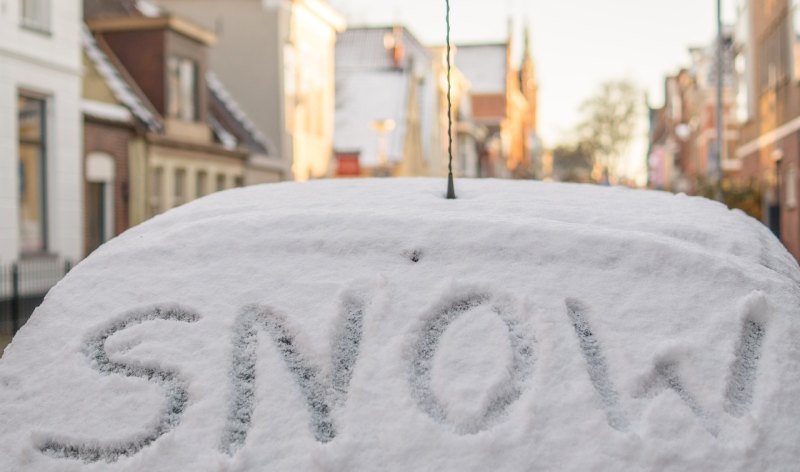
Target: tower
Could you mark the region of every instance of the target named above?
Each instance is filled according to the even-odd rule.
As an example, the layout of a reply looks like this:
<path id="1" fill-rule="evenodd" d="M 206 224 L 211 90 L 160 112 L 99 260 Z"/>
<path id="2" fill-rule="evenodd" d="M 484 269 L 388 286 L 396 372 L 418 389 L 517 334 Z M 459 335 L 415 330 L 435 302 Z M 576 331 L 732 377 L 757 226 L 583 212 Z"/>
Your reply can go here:
<path id="1" fill-rule="evenodd" d="M 530 46 L 530 33 L 529 28 L 526 24 L 524 31 L 524 39 L 522 63 L 520 69 L 520 87 L 523 94 L 530 107 L 528 118 L 530 127 L 534 132 L 538 130 L 538 86 L 535 67 Z"/>

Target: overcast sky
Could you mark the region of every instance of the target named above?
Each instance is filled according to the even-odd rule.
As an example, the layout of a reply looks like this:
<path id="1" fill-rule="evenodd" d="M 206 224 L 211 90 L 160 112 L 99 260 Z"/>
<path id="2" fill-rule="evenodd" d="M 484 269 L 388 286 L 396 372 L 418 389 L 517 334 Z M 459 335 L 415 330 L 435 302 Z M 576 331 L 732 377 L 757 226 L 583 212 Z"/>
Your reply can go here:
<path id="1" fill-rule="evenodd" d="M 509 15 L 514 17 L 517 40 L 521 39 L 523 23 L 529 26 L 540 86 L 540 130 L 546 145 L 551 146 L 567 138 L 578 118 L 577 110 L 580 104 L 602 81 L 617 78 L 631 78 L 649 93 L 651 103 L 660 104 L 663 100 L 663 76 L 688 64 L 687 47 L 710 43 L 716 33 L 716 4 L 714 0 L 451 0 L 452 39 L 457 42 L 499 41 L 506 37 Z M 344 15 L 350 26 L 399 22 L 406 25 L 425 44 L 443 44 L 445 36 L 444 20 L 445 2 L 433 0 L 329 0 Z M 726 20 L 734 21 L 735 0 L 723 0 Z M 643 155 L 641 141 L 631 155 Z"/>

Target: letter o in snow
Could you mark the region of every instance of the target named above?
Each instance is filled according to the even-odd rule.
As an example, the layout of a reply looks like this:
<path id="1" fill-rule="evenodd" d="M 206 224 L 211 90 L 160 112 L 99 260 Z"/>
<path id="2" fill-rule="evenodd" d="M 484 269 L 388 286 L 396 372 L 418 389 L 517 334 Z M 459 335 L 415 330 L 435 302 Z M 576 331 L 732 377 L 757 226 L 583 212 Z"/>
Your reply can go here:
<path id="1" fill-rule="evenodd" d="M 517 400 L 523 392 L 524 384 L 531 374 L 534 360 L 531 338 L 523 333 L 520 324 L 509 315 L 506 303 L 498 303 L 488 292 L 463 296 L 443 304 L 430 315 L 420 330 L 420 334 L 413 348 L 412 372 L 410 380 L 412 394 L 422 410 L 438 423 L 450 425 L 458 434 L 466 435 L 479 433 L 490 428 L 502 419 L 509 406 Z M 477 416 L 460 420 L 449 417 L 446 409 L 434 392 L 432 385 L 433 360 L 441 339 L 454 320 L 483 305 L 489 305 L 490 310 L 501 319 L 507 328 L 512 354 L 512 362 L 509 368 L 510 376 L 505 383 L 496 389 L 496 393 L 488 402 L 486 406 Z"/>

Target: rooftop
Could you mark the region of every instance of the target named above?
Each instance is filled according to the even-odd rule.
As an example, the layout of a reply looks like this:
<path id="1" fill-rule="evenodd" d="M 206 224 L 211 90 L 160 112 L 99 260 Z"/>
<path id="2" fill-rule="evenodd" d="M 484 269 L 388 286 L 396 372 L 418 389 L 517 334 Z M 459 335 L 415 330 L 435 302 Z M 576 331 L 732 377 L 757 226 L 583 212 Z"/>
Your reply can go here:
<path id="1" fill-rule="evenodd" d="M 470 90 L 472 94 L 505 94 L 506 89 L 507 59 L 507 45 L 503 43 L 496 43 L 492 44 L 483 44 L 461 45 L 456 46 L 455 61 L 456 66 L 471 84 Z"/>

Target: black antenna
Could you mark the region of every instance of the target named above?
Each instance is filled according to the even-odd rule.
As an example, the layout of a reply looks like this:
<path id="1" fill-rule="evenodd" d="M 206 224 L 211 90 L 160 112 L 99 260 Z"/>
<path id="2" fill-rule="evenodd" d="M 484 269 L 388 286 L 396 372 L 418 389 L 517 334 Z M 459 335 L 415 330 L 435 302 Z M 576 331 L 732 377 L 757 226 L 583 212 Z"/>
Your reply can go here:
<path id="1" fill-rule="evenodd" d="M 448 153 L 449 157 L 448 168 L 448 174 L 447 199 L 456 199 L 454 188 L 454 182 L 452 168 L 452 162 L 453 158 L 452 149 L 452 113 L 451 90 L 451 54 L 450 31 L 450 11 L 449 0 L 446 0 L 446 34 L 447 56 L 447 90 L 448 112 Z"/>

